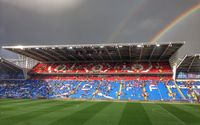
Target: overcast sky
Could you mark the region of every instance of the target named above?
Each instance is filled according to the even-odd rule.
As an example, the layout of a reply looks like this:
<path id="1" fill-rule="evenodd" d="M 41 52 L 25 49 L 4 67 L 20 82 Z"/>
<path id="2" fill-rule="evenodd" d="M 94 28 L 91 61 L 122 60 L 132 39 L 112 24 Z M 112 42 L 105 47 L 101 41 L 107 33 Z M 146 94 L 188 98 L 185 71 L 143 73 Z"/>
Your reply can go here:
<path id="1" fill-rule="evenodd" d="M 7 45 L 20 45 L 63 44 L 95 43 L 112 42 L 128 42 L 132 41 L 137 42 L 142 41 L 149 41 L 162 29 L 179 15 L 193 6 L 199 4 L 200 0 L 0 0 L 0 46 Z M 200 41 L 200 20 L 200 11 L 197 11 L 198 15 L 188 21 L 192 22 L 186 25 L 182 25 L 180 29 L 182 35 L 178 35 L 179 31 L 177 28 L 176 31 L 177 35 L 170 34 L 174 36 L 172 38 L 169 33 L 161 39 L 163 41 L 168 40 L 173 41 L 175 40 Z M 5 52 L 1 50 L 0 56 L 6 57 Z M 187 33 L 187 39 L 183 37 L 185 33 Z M 186 29 L 191 32 L 184 32 Z M 192 24 L 192 27 L 188 26 Z M 184 27 L 186 28 L 184 31 L 183 31 Z"/>

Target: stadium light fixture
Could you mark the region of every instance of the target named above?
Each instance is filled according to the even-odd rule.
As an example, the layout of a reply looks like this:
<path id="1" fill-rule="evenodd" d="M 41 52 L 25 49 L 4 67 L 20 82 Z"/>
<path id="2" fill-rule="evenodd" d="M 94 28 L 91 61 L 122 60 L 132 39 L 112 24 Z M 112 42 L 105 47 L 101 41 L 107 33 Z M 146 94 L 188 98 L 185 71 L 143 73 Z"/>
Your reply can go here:
<path id="1" fill-rule="evenodd" d="M 15 48 L 23 50 L 25 48 L 23 46 L 19 45 L 15 47 Z"/>
<path id="2" fill-rule="evenodd" d="M 167 46 L 172 47 L 172 43 L 170 42 L 171 43 Z"/>

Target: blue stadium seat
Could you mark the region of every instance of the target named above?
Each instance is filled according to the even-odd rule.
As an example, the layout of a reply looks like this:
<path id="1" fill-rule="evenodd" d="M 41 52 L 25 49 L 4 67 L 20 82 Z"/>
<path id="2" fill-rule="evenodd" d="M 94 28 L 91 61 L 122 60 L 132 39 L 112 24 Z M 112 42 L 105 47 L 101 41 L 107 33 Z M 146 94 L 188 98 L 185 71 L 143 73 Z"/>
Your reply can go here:
<path id="1" fill-rule="evenodd" d="M 130 80 L 125 81 L 121 80 L 117 81 L 97 80 L 87 80 L 83 81 L 71 80 L 45 80 L 47 81 L 41 80 L 2 80 L 0 83 L 0 98 L 57 98 L 63 98 L 86 99 L 96 99 L 117 100 L 119 96 L 121 100 L 145 100 L 142 93 L 147 93 L 147 100 L 153 100 L 151 101 L 160 100 L 166 100 L 164 101 L 172 100 L 172 96 L 169 96 L 167 87 L 164 82 L 160 81 L 156 81 L 148 80 L 146 81 Z M 176 100 L 178 101 L 182 99 L 179 92 L 175 86 L 173 81 L 168 81 L 168 85 L 174 95 Z M 191 82 L 192 90 L 198 92 L 200 87 L 200 82 Z M 190 94 L 187 87 L 179 87 L 182 92 L 187 99 L 189 99 L 188 94 Z M 186 83 L 181 82 L 177 82 L 177 86 L 182 86 Z M 121 89 L 121 94 L 120 92 Z M 192 98 L 194 97 L 189 97 Z"/>

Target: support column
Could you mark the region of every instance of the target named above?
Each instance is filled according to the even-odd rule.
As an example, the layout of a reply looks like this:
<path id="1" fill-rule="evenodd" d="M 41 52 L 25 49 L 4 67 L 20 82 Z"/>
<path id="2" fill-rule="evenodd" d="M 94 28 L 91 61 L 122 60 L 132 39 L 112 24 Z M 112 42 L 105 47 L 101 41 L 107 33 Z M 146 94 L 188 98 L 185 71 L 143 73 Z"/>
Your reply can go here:
<path id="1" fill-rule="evenodd" d="M 173 79 L 175 82 L 176 78 L 176 74 L 177 64 L 176 62 L 172 68 L 173 68 Z"/>

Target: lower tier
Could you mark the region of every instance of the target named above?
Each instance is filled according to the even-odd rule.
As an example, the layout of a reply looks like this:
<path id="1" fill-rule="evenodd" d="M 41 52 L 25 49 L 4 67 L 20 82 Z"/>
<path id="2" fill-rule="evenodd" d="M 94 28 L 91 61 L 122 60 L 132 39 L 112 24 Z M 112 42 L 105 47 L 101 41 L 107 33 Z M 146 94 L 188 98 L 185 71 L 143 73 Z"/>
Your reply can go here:
<path id="1" fill-rule="evenodd" d="M 85 80 L 81 81 L 75 80 L 5 80 L 0 82 L 0 98 L 61 98 L 88 99 L 121 100 L 145 100 L 171 101 L 169 100 L 179 101 L 187 99 L 188 100 L 197 100 L 198 94 L 200 91 L 200 82 L 197 82 L 188 84 L 179 82 L 177 84 L 173 81 L 149 80 L 126 80 L 128 81 L 121 80 L 117 81 L 117 80 L 113 81 L 101 80 Z"/>

